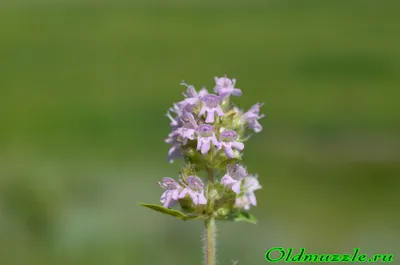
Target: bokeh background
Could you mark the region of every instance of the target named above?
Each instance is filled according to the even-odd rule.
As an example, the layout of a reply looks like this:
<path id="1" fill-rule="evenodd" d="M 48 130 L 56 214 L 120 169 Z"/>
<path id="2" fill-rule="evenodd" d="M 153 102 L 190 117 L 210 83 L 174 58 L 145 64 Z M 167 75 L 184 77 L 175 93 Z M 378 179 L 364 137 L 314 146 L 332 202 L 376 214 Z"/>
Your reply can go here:
<path id="1" fill-rule="evenodd" d="M 218 259 L 222 265 L 228 265 L 234 258 L 241 265 L 265 264 L 264 252 L 271 247 L 306 248 L 309 253 L 351 253 L 356 246 L 365 254 L 386 253 L 396 254 L 394 264 L 399 264 L 400 228 L 400 8 L 399 1 L 297 1 L 293 0 L 245 1 L 200 1 L 48 0 L 1 0 L 0 5 L 0 264 L 9 265 L 92 265 L 202 264 L 201 222 L 183 222 L 138 206 L 140 202 L 157 203 L 162 190 L 156 183 L 163 176 L 177 176 L 181 160 L 169 165 L 165 159 L 169 146 L 163 142 L 169 130 L 169 121 L 164 115 L 173 102 L 180 101 L 184 87 L 178 85 L 182 79 L 200 89 L 203 85 L 212 90 L 215 76 L 227 75 L 238 79 L 237 85 L 245 93 L 234 102 L 246 109 L 256 102 L 264 102 L 263 132 L 255 136 L 246 146 L 244 160 L 250 172 L 259 174 L 263 189 L 258 192 L 259 206 L 251 210 L 260 219 L 257 225 L 241 223 L 218 223 Z"/>

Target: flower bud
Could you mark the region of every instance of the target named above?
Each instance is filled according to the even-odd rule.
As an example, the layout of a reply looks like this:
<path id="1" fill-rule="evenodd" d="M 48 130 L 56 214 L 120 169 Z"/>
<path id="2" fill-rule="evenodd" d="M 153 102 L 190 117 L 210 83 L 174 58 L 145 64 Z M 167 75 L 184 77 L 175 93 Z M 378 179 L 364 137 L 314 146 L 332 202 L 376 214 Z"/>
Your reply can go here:
<path id="1" fill-rule="evenodd" d="M 178 200 L 178 202 L 182 210 L 187 213 L 191 213 L 195 212 L 196 208 L 196 207 L 193 202 L 190 198 L 191 197 L 185 197 L 183 198 Z"/>
<path id="2" fill-rule="evenodd" d="M 218 217 L 225 217 L 229 214 L 229 210 L 225 208 L 219 208 L 216 212 Z"/>

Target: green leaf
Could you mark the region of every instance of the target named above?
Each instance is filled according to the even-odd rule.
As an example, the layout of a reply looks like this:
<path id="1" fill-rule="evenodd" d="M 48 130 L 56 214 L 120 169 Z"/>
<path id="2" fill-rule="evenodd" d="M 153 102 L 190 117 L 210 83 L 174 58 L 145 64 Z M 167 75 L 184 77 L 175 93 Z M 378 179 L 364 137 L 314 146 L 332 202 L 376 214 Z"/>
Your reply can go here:
<path id="1" fill-rule="evenodd" d="M 244 212 L 236 212 L 232 215 L 231 215 L 229 219 L 237 222 L 242 221 L 254 224 L 258 223 L 257 222 L 256 218 L 251 214 L 247 212 L 243 211 Z"/>
<path id="2" fill-rule="evenodd" d="M 187 215 L 177 210 L 167 208 L 159 205 L 151 204 L 147 204 L 141 203 L 140 205 L 148 208 L 158 212 L 172 216 L 182 220 L 191 220 L 201 218 L 200 216 L 191 215 Z"/>

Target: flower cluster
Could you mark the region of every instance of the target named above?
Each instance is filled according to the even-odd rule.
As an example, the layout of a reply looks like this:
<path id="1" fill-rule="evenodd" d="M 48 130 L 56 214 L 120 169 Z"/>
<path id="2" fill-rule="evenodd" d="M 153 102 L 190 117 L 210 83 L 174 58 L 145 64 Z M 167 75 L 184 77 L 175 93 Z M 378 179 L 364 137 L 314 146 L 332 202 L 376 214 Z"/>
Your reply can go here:
<path id="1" fill-rule="evenodd" d="M 166 208 L 172 207 L 177 202 L 181 205 L 189 203 L 192 209 L 211 209 L 212 214 L 218 212 L 218 209 L 225 209 L 228 214 L 236 209 L 243 209 L 247 210 L 252 206 L 256 205 L 255 191 L 261 188 L 257 176 L 249 175 L 245 167 L 240 164 L 242 153 L 245 147 L 244 142 L 250 138 L 251 134 L 260 132 L 262 128 L 258 120 L 265 116 L 258 113 L 262 104 L 258 103 L 254 105 L 246 112 L 233 105 L 230 101 L 230 96 L 242 96 L 242 90 L 235 87 L 236 80 L 225 77 L 215 77 L 215 86 L 212 93 L 203 87 L 199 92 L 194 87 L 183 82 L 180 84 L 186 87 L 186 92 L 182 93 L 185 99 L 173 105 L 166 114 L 170 120 L 171 131 L 165 142 L 171 145 L 168 154 L 168 159 L 171 163 L 179 157 L 183 157 L 188 164 L 181 170 L 181 178 L 177 181 L 168 177 L 163 178 L 159 185 L 165 190 L 160 200 Z M 205 185 L 196 172 L 204 169 L 208 174 L 208 180 Z M 218 180 L 217 175 L 221 170 L 227 172 Z"/>

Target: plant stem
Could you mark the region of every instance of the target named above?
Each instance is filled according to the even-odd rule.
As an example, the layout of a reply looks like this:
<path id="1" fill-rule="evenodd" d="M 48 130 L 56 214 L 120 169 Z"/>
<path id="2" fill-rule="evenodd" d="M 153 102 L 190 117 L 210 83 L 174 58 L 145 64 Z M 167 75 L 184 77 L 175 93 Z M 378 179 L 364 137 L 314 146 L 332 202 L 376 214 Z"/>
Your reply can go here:
<path id="1" fill-rule="evenodd" d="M 204 250 L 205 258 L 204 256 L 205 261 L 204 264 L 207 265 L 215 265 L 215 251 L 216 253 L 215 244 L 215 234 L 216 228 L 214 219 L 212 217 L 204 221 L 205 228 L 204 233 Z"/>
<path id="2" fill-rule="evenodd" d="M 215 245 L 216 245 L 215 241 L 216 241 L 215 235 L 216 229 L 215 222 L 213 217 L 208 217 L 204 222 L 204 256 L 205 254 L 204 261 L 205 259 L 204 264 L 207 265 L 215 265 L 215 254 L 216 250 Z M 210 186 L 214 181 L 214 173 L 213 169 L 209 168 L 207 168 L 208 178 L 208 187 L 207 191 L 208 203 L 208 212 L 212 212 L 213 204 L 213 198 L 211 198 L 210 193 Z"/>

